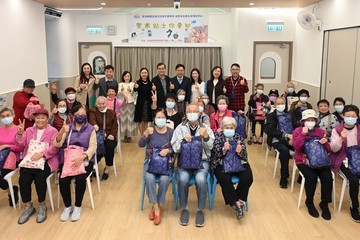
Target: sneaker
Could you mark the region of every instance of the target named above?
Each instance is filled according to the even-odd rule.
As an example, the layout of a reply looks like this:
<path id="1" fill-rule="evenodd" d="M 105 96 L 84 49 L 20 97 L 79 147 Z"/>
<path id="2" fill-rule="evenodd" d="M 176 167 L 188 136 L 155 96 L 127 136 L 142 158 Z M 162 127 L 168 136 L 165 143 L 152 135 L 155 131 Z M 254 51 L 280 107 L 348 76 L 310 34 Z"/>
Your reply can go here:
<path id="1" fill-rule="evenodd" d="M 233 204 L 229 206 L 235 211 L 237 211 L 237 207 L 236 204 Z"/>
<path id="2" fill-rule="evenodd" d="M 104 172 L 102 176 L 102 181 L 106 181 L 109 177 L 109 174 Z"/>
<path id="3" fill-rule="evenodd" d="M 257 143 L 257 139 L 256 135 L 253 135 L 252 137 L 252 141 L 253 143 Z"/>
<path id="4" fill-rule="evenodd" d="M 322 214 L 321 215 L 323 219 L 327 220 L 331 220 L 331 214 L 329 210 L 327 202 L 326 204 L 321 202 L 320 203 L 319 205 L 322 211 Z"/>
<path id="5" fill-rule="evenodd" d="M 189 223 L 189 211 L 187 209 L 183 209 L 181 213 L 181 215 L 179 221 L 180 225 L 185 226 L 187 226 Z"/>
<path id="6" fill-rule="evenodd" d="M 70 217 L 70 213 L 74 211 L 73 210 L 72 206 L 68 207 L 65 207 L 63 211 L 60 216 L 60 220 L 63 222 L 68 221 Z"/>
<path id="7" fill-rule="evenodd" d="M 259 137 L 258 142 L 258 144 L 262 144 L 263 142 L 263 137 Z"/>
<path id="8" fill-rule="evenodd" d="M 71 216 L 71 221 L 72 221 L 74 222 L 79 220 L 81 215 L 81 207 L 76 207 L 75 205 L 73 212 Z"/>
<path id="9" fill-rule="evenodd" d="M 358 223 L 360 222 L 360 218 L 359 209 L 356 209 L 350 208 L 351 217 L 353 221 Z"/>
<path id="10" fill-rule="evenodd" d="M 45 204 L 43 205 L 39 205 L 37 214 L 36 221 L 37 223 L 41 223 L 45 221 L 47 218 L 47 208 Z"/>
<path id="11" fill-rule="evenodd" d="M 198 227 L 203 227 L 205 224 L 205 220 L 204 211 L 197 211 L 195 222 L 195 226 Z"/>
<path id="12" fill-rule="evenodd" d="M 280 185 L 280 188 L 287 189 L 288 185 L 288 181 L 287 178 L 281 177 L 279 185 Z"/>
<path id="13" fill-rule="evenodd" d="M 28 207 L 25 207 L 25 208 L 22 214 L 18 220 L 18 224 L 23 224 L 27 222 L 29 220 L 30 216 L 34 214 L 35 213 L 35 209 L 32 205 Z"/>
<path id="14" fill-rule="evenodd" d="M 18 192 L 19 188 L 18 190 L 18 186 L 13 186 L 13 190 L 14 196 L 15 204 L 17 204 L 19 199 Z M 13 207 L 12 198 L 11 200 L 11 195 L 8 195 L 9 206 Z"/>
<path id="15" fill-rule="evenodd" d="M 308 209 L 309 214 L 313 217 L 316 218 L 317 218 L 319 217 L 319 213 L 315 207 L 313 203 L 309 203 L 311 204 L 306 203 L 306 205 Z"/>
<path id="16" fill-rule="evenodd" d="M 236 216 L 238 220 L 244 217 L 245 213 L 245 205 L 243 204 L 239 205 L 241 206 L 237 206 L 236 215 Z"/>

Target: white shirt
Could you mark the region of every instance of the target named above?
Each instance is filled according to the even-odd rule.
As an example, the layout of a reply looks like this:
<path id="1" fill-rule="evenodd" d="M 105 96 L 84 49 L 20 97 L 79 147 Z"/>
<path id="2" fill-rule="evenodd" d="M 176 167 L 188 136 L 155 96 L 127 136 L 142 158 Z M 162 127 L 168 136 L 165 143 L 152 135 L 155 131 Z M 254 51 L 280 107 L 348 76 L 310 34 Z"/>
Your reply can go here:
<path id="1" fill-rule="evenodd" d="M 218 79 L 214 79 L 213 82 L 214 88 L 213 86 L 212 99 L 213 103 L 216 104 L 215 92 L 215 88 L 217 84 L 219 81 Z"/>
<path id="2" fill-rule="evenodd" d="M 199 97 L 204 94 L 205 85 L 204 82 L 200 82 L 202 83 L 198 84 L 199 88 L 198 90 L 194 87 L 197 85 L 193 84 L 192 83 L 191 92 L 191 102 L 193 102 Z"/>
<path id="3" fill-rule="evenodd" d="M 37 129 L 37 136 L 36 140 L 39 141 L 41 141 L 42 136 L 45 130 L 45 128 L 43 129 Z"/>

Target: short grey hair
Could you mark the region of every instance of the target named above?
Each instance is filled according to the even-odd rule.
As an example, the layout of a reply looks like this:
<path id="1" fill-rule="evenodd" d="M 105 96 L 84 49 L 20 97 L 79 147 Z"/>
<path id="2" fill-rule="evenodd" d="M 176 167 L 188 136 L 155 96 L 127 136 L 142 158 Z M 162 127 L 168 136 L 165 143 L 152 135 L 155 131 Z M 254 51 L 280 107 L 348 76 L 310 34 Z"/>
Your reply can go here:
<path id="1" fill-rule="evenodd" d="M 216 104 L 218 104 L 220 100 L 224 99 L 225 100 L 227 105 L 229 105 L 229 101 L 228 97 L 225 96 L 225 95 L 222 95 L 218 96 L 216 100 Z"/>
<path id="2" fill-rule="evenodd" d="M 195 106 L 199 111 L 199 107 L 197 103 L 194 102 L 192 103 L 187 104 L 186 109 L 186 111 L 187 113 L 190 106 Z"/>
<path id="3" fill-rule="evenodd" d="M 276 104 L 276 101 L 279 99 L 283 100 L 286 105 L 286 101 L 284 97 L 278 97 L 276 98 L 274 103 Z"/>
<path id="4" fill-rule="evenodd" d="M 234 125 L 236 129 L 237 125 L 237 123 L 235 119 L 233 117 L 229 117 L 227 116 L 223 118 L 222 123 L 222 128 L 223 128 L 228 125 Z"/>
<path id="5" fill-rule="evenodd" d="M 186 96 L 186 91 L 182 89 L 180 89 L 177 91 L 177 95 L 181 94 L 179 93 L 184 93 Z"/>
<path id="6" fill-rule="evenodd" d="M 103 96 L 99 96 L 96 100 L 96 106 L 98 104 L 99 100 L 104 100 L 106 106 L 107 104 L 107 98 Z"/>

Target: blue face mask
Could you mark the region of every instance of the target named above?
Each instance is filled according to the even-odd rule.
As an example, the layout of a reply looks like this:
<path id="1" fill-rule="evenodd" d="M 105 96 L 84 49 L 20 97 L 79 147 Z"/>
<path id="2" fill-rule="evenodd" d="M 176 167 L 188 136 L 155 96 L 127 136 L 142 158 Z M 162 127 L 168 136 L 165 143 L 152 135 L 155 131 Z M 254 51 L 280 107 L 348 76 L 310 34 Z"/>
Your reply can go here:
<path id="1" fill-rule="evenodd" d="M 232 138 L 235 134 L 235 129 L 224 129 L 223 132 L 225 137 L 228 138 Z"/>
<path id="2" fill-rule="evenodd" d="M 8 125 L 7 126 L 12 124 L 13 122 L 13 117 L 11 116 L 3 118 L 2 117 L 1 121 L 4 125 Z"/>
<path id="3" fill-rule="evenodd" d="M 155 125 L 161 128 L 165 126 L 166 124 L 166 120 L 167 122 L 166 118 L 155 118 Z"/>
<path id="4" fill-rule="evenodd" d="M 358 118 L 348 117 L 344 117 L 344 122 L 349 125 L 351 126 L 356 124 Z"/>
<path id="5" fill-rule="evenodd" d="M 199 114 L 197 113 L 188 113 L 187 116 L 188 121 L 192 122 L 196 122 L 198 120 L 199 116 Z"/>
<path id="6" fill-rule="evenodd" d="M 75 115 L 74 117 L 74 121 L 79 124 L 82 124 L 86 122 L 87 120 L 87 116 L 85 115 Z"/>
<path id="7" fill-rule="evenodd" d="M 175 106 L 175 102 L 173 102 L 167 101 L 166 103 L 166 107 L 169 109 L 173 109 Z"/>

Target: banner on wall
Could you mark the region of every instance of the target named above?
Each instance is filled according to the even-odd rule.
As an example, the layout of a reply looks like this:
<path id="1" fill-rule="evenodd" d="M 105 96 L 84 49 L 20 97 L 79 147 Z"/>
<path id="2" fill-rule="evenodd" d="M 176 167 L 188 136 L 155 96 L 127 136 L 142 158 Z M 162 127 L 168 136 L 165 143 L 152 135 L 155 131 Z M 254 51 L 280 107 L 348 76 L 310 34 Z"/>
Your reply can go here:
<path id="1" fill-rule="evenodd" d="M 208 16 L 205 14 L 130 14 L 128 17 L 128 26 L 129 42 L 140 42 L 163 43 L 169 42 L 170 43 L 208 43 Z"/>

